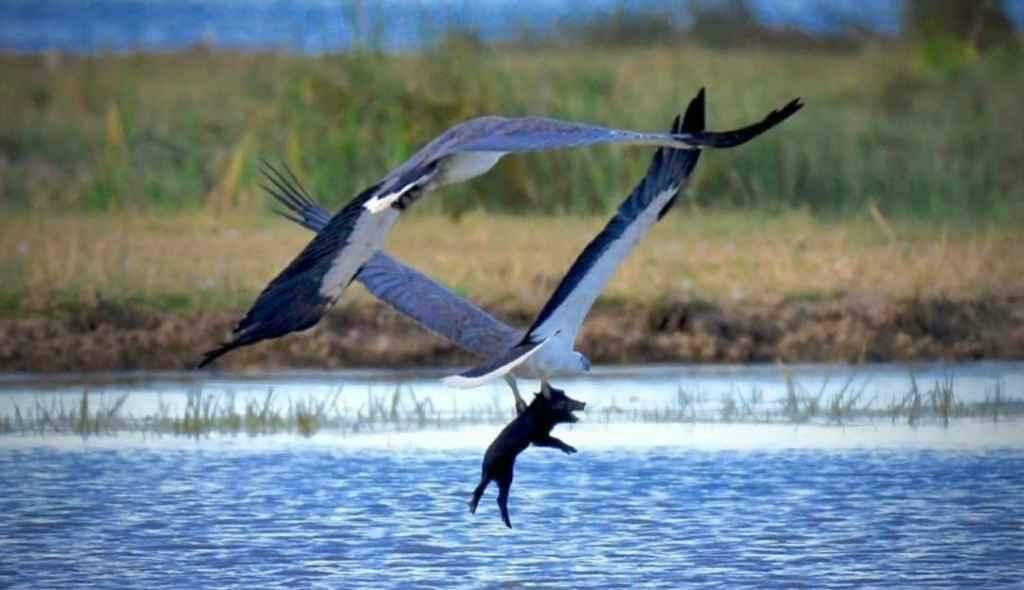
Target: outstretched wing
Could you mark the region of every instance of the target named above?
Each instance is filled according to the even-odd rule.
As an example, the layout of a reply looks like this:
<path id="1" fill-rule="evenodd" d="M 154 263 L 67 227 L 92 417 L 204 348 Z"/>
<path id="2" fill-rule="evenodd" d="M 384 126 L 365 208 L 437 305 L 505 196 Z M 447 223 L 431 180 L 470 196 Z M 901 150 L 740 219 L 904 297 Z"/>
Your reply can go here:
<path id="1" fill-rule="evenodd" d="M 757 123 L 735 130 L 720 132 L 691 129 L 674 129 L 669 133 L 648 133 L 617 129 L 546 118 L 530 117 L 516 119 L 491 117 L 480 120 L 484 130 L 476 137 L 471 137 L 453 146 L 453 151 L 518 152 L 538 151 L 571 148 L 610 143 L 653 145 L 681 149 L 728 148 L 741 145 L 780 123 L 803 107 L 799 99 L 795 99 L 780 109 L 774 110 Z"/>
<path id="2" fill-rule="evenodd" d="M 586 246 L 565 275 L 527 333 L 527 339 L 537 339 L 558 331 L 568 333 L 572 341 L 593 303 L 622 261 L 640 240 L 674 203 L 681 187 L 694 169 L 700 154 L 699 150 L 679 150 L 662 148 L 655 153 L 645 176 L 601 232 Z M 704 127 L 705 111 L 704 90 L 702 89 L 689 105 L 682 121 L 677 117 L 673 125 L 673 132 L 699 133 Z"/>
<path id="3" fill-rule="evenodd" d="M 425 194 L 430 188 L 467 180 L 485 173 L 501 158 L 510 153 L 575 148 L 599 144 L 621 144 L 650 145 L 681 149 L 728 148 L 743 144 L 785 120 L 802 107 L 801 99 L 794 99 L 783 107 L 771 112 L 758 122 L 739 129 L 721 132 L 698 130 L 674 130 L 669 133 L 650 133 L 618 129 L 541 117 L 508 118 L 491 116 L 472 119 L 452 127 L 425 146 L 405 163 L 382 180 L 379 191 L 364 203 L 367 210 L 376 213 L 390 207 L 403 210 Z"/>
<path id="4" fill-rule="evenodd" d="M 233 330 L 231 340 L 204 354 L 197 368 L 202 368 L 217 358 L 234 349 L 268 339 L 307 329 L 315 325 L 348 285 L 360 268 L 377 250 L 387 230 L 397 218 L 398 211 L 386 211 L 379 214 L 370 214 L 361 205 L 377 190 L 375 185 L 365 191 L 327 221 L 323 228 L 288 266 L 265 287 L 247 313 Z"/>
<path id="5" fill-rule="evenodd" d="M 700 155 L 700 150 L 660 148 L 655 153 L 645 176 L 606 226 L 583 250 L 560 283 L 521 342 L 483 365 L 443 380 L 445 384 L 457 387 L 474 387 L 510 371 L 525 361 L 544 343 L 563 332 L 571 343 L 591 306 L 619 264 L 645 234 L 672 206 L 683 183 L 692 171 Z M 699 131 L 704 129 L 704 89 L 689 104 L 682 122 L 678 116 L 673 123 L 672 132 Z"/>
<path id="6" fill-rule="evenodd" d="M 541 118 L 508 119 L 492 117 L 471 120 L 448 130 L 375 185 L 362 192 L 330 219 L 300 254 L 266 287 L 234 330 L 230 341 L 205 354 L 198 366 L 204 366 L 232 349 L 312 327 L 338 298 L 360 269 L 380 249 L 387 232 L 404 209 L 433 188 L 470 179 L 487 171 L 501 157 L 508 152 L 546 150 L 605 143 L 638 143 L 682 148 L 699 147 L 730 147 L 747 141 L 790 116 L 802 106 L 797 99 L 756 124 L 729 132 L 681 132 L 665 135 L 625 131 Z M 271 185 L 281 177 L 270 179 Z"/>
<path id="7" fill-rule="evenodd" d="M 356 275 L 356 280 L 360 282 L 376 297 L 430 331 L 447 339 L 466 351 L 485 358 L 491 358 L 512 347 L 523 338 L 524 332 L 511 327 L 427 276 L 401 263 L 379 250 Z M 272 184 L 264 187 L 284 208 L 279 214 L 315 232 L 321 231 L 330 215 L 320 207 L 287 167 L 284 174 L 265 163 Z"/>
<path id="8" fill-rule="evenodd" d="M 507 350 L 523 339 L 524 332 L 507 325 L 423 274 L 403 264 L 382 252 L 378 252 L 355 276 L 372 294 L 430 331 L 443 337 L 465 350 L 484 358 L 490 358 Z"/>

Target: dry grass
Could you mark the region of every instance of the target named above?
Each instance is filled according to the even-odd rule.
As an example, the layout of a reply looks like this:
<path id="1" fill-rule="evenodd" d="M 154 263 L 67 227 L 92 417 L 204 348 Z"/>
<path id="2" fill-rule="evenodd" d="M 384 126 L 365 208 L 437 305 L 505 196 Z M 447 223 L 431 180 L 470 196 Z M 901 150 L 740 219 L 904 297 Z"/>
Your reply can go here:
<path id="1" fill-rule="evenodd" d="M 773 216 L 684 209 L 660 223 L 619 270 L 605 296 L 643 304 L 674 297 L 732 301 L 770 302 L 790 298 L 827 298 L 848 293 L 890 298 L 942 296 L 960 298 L 1024 292 L 1024 244 L 1013 227 L 950 231 L 899 224 L 882 225 L 868 215 L 839 223 L 824 223 L 800 212 Z M 115 215 L 67 216 L 19 215 L 0 220 L 0 268 L 5 279 L 0 288 L 5 315 L 48 312 L 66 305 L 93 302 L 96 297 L 138 300 L 166 310 L 242 309 L 300 249 L 310 234 L 287 222 L 262 216 L 217 216 L 199 213 L 156 214 L 124 213 Z M 480 302 L 527 310 L 538 310 L 586 242 L 599 230 L 605 218 L 550 218 L 470 215 L 457 222 L 434 215 L 415 215 L 403 220 L 392 234 L 387 249 L 406 262 Z M 361 289 L 353 289 L 348 297 L 369 298 Z"/>

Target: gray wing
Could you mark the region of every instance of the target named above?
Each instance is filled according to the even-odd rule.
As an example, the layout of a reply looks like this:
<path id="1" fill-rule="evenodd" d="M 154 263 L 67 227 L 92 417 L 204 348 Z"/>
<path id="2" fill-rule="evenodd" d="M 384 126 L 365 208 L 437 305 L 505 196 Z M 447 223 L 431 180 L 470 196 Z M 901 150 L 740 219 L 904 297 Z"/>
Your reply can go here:
<path id="1" fill-rule="evenodd" d="M 378 251 L 354 277 L 375 296 L 430 331 L 447 339 L 466 351 L 487 358 L 498 355 L 522 340 L 524 333 L 504 323 L 425 275 Z M 269 184 L 262 186 L 285 209 L 275 211 L 286 218 L 314 232 L 318 232 L 326 226 L 331 214 L 321 208 L 287 168 L 284 174 L 264 162 L 264 172 Z"/>
<path id="2" fill-rule="evenodd" d="M 423 274 L 378 251 L 359 272 L 356 277 L 372 294 L 430 331 L 447 339 L 466 351 L 485 358 L 490 358 L 504 352 L 523 339 L 524 332 L 507 325 Z"/>
<path id="3" fill-rule="evenodd" d="M 649 133 L 617 129 L 547 118 L 533 117 L 516 118 L 486 117 L 467 122 L 465 130 L 447 146 L 447 154 L 462 151 L 523 152 L 580 147 L 597 144 L 614 143 L 653 145 L 680 149 L 725 148 L 737 146 L 750 140 L 787 119 L 803 106 L 799 99 L 795 99 L 782 107 L 772 111 L 760 121 L 742 128 L 721 132 L 700 130 L 668 133 Z"/>
<path id="4" fill-rule="evenodd" d="M 481 366 L 443 380 L 447 385 L 458 387 L 474 387 L 514 369 L 536 351 L 538 342 L 545 342 L 561 332 L 566 332 L 570 343 L 574 342 L 579 328 L 594 302 L 621 262 L 650 229 L 673 205 L 681 187 L 694 168 L 701 152 L 693 149 L 679 150 L 662 148 L 656 151 L 645 176 L 602 231 L 585 247 L 542 310 L 522 341 L 508 351 Z M 704 130 L 705 94 L 702 89 L 689 105 L 683 118 L 677 117 L 672 124 L 672 134 Z"/>
<path id="5" fill-rule="evenodd" d="M 644 178 L 623 202 L 616 213 L 601 232 L 591 240 L 574 262 L 553 293 L 528 331 L 528 337 L 535 339 L 560 330 L 570 335 L 572 340 L 598 296 L 624 259 L 637 244 L 674 204 L 681 188 L 692 172 L 701 154 L 699 150 L 678 150 L 661 148 L 655 152 Z M 682 119 L 675 118 L 672 128 L 673 133 L 702 131 L 705 124 L 705 93 L 703 88 L 689 105 Z"/>
<path id="6" fill-rule="evenodd" d="M 788 118 L 802 107 L 800 100 L 795 99 L 780 109 L 774 110 L 757 123 L 729 131 L 675 131 L 668 133 L 653 133 L 625 130 L 541 117 L 510 118 L 493 116 L 474 118 L 451 127 L 422 148 L 408 160 L 388 174 L 380 181 L 374 194 L 366 200 L 365 207 L 375 214 L 389 207 L 402 211 L 430 191 L 444 185 L 465 181 L 485 173 L 502 157 L 510 153 L 564 149 L 611 143 L 657 146 L 678 149 L 728 148 L 745 143 Z M 482 157 L 461 157 L 475 153 Z"/>
<path id="7" fill-rule="evenodd" d="M 316 325 L 353 279 L 360 265 L 377 250 L 371 244 L 382 239 L 383 234 L 398 216 L 397 211 L 375 216 L 369 213 L 362 207 L 378 188 L 374 186 L 367 189 L 327 221 L 325 225 L 290 263 L 264 288 L 246 313 L 233 329 L 230 340 L 205 353 L 196 368 L 202 368 L 221 356 L 235 349 L 308 329 Z"/>

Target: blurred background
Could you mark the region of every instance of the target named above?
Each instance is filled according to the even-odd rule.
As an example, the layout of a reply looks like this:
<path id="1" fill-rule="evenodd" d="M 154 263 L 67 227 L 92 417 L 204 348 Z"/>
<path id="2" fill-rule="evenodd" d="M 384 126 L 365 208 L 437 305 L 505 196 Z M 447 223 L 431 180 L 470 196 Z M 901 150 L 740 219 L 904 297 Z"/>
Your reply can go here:
<path id="1" fill-rule="evenodd" d="M 651 234 L 617 276 L 595 313 L 600 319 L 628 306 L 645 320 L 637 340 L 658 333 L 668 339 L 651 346 L 619 341 L 598 352 L 600 360 L 862 360 L 1020 357 L 1024 352 L 1024 247 L 1024 135 L 1024 75 L 1020 47 L 1024 2 L 948 0 L 793 1 L 730 0 L 569 2 L 556 0 L 486 1 L 7 0 L 0 8 L 0 260 L 0 365 L 16 369 L 172 367 L 220 338 L 264 285 L 310 238 L 303 231 L 271 215 L 259 173 L 260 159 L 288 164 L 323 205 L 334 210 L 449 125 L 477 114 L 542 115 L 644 130 L 663 130 L 701 86 L 708 88 L 709 128 L 723 129 L 750 122 L 799 95 L 808 105 L 798 116 L 747 146 L 702 157 L 685 203 Z M 538 310 L 573 258 L 644 172 L 648 149 L 595 148 L 509 158 L 483 178 L 426 198 L 393 234 L 388 250 L 466 295 L 524 324 Z M 239 363 L 316 364 L 344 348 L 348 364 L 374 363 L 376 352 L 351 353 L 346 335 L 363 318 L 375 330 L 404 335 L 409 325 L 382 319 L 365 293 L 357 295 L 309 341 L 241 356 Z M 393 363 L 434 362 L 452 351 L 415 343 Z"/>

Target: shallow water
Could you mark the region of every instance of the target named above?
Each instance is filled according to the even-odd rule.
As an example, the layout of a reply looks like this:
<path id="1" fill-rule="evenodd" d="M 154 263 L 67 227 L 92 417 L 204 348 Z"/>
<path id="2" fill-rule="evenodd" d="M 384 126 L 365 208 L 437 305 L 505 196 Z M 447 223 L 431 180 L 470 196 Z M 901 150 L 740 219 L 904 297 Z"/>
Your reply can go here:
<path id="1" fill-rule="evenodd" d="M 477 479 L 482 451 L 501 426 L 487 421 L 452 428 L 362 433 L 323 431 L 308 439 L 296 435 L 180 437 L 128 432 L 85 438 L 71 434 L 0 435 L 0 587 L 519 587 L 923 587 L 1013 587 L 1021 583 L 1024 553 L 1024 421 L 960 418 L 946 428 L 934 422 L 915 427 L 883 420 L 852 425 L 733 423 L 639 423 L 624 419 L 608 421 L 588 412 L 579 424 L 554 432 L 582 452 L 571 457 L 549 449 L 530 449 L 519 458 L 510 504 L 514 530 L 501 525 L 490 488 L 474 517 L 464 504 Z M 730 379 L 741 392 L 754 383 L 774 392 L 778 368 L 617 370 L 562 384 L 570 394 L 598 405 L 614 397 L 618 404 L 655 405 L 682 386 L 714 393 Z M 330 380 L 312 375 L 200 382 L 174 375 L 120 377 L 98 391 L 130 389 L 144 401 L 154 394 L 169 400 L 188 388 L 221 388 L 259 393 L 271 382 L 284 396 L 316 386 L 365 396 L 365 388 L 393 389 L 397 380 L 427 387 L 435 375 L 335 374 Z M 914 367 L 923 388 L 931 380 L 954 378 L 967 398 L 999 381 L 1010 396 L 1020 395 L 1022 364 Z M 907 379 L 908 367 L 876 372 L 846 367 L 804 367 L 791 374 L 807 389 L 842 380 L 852 370 L 872 384 Z M 83 386 L 76 377 L 45 381 L 8 377 L 0 397 L 77 395 Z M 497 388 L 480 399 L 508 405 L 508 393 Z"/>
<path id="2" fill-rule="evenodd" d="M 801 396 L 822 396 L 823 402 L 844 390 L 858 395 L 862 405 L 883 408 L 908 392 L 914 382 L 923 393 L 941 384 L 951 383 L 959 401 L 977 403 L 999 392 L 1009 399 L 1024 399 L 1024 362 L 983 362 L 859 365 L 692 365 L 597 367 L 589 374 L 559 379 L 555 385 L 588 404 L 588 416 L 630 417 L 631 413 L 660 410 L 676 405 L 682 392 L 704 406 L 705 418 L 715 418 L 724 397 L 749 401 L 758 398 L 755 409 L 776 410 L 791 385 Z M 419 369 L 406 371 L 376 371 L 300 372 L 242 376 L 195 373 L 129 373 L 43 376 L 23 375 L 0 375 L 0 416 L 12 413 L 16 405 L 24 408 L 39 399 L 64 398 L 71 402 L 86 389 L 100 402 L 128 393 L 125 410 L 140 415 L 156 412 L 161 405 L 173 412 L 184 408 L 189 393 L 197 392 L 231 398 L 242 406 L 249 400 L 263 401 L 272 389 L 276 408 L 283 409 L 292 401 L 339 396 L 339 406 L 355 412 L 371 398 L 390 398 L 397 388 L 407 397 L 410 392 L 419 400 L 431 399 L 433 406 L 448 414 L 471 414 L 500 409 L 502 421 L 512 410 L 510 393 L 504 382 L 495 382 L 469 391 L 445 387 L 439 379 L 453 371 Z M 536 390 L 536 382 L 522 382 L 523 395 Z"/>

